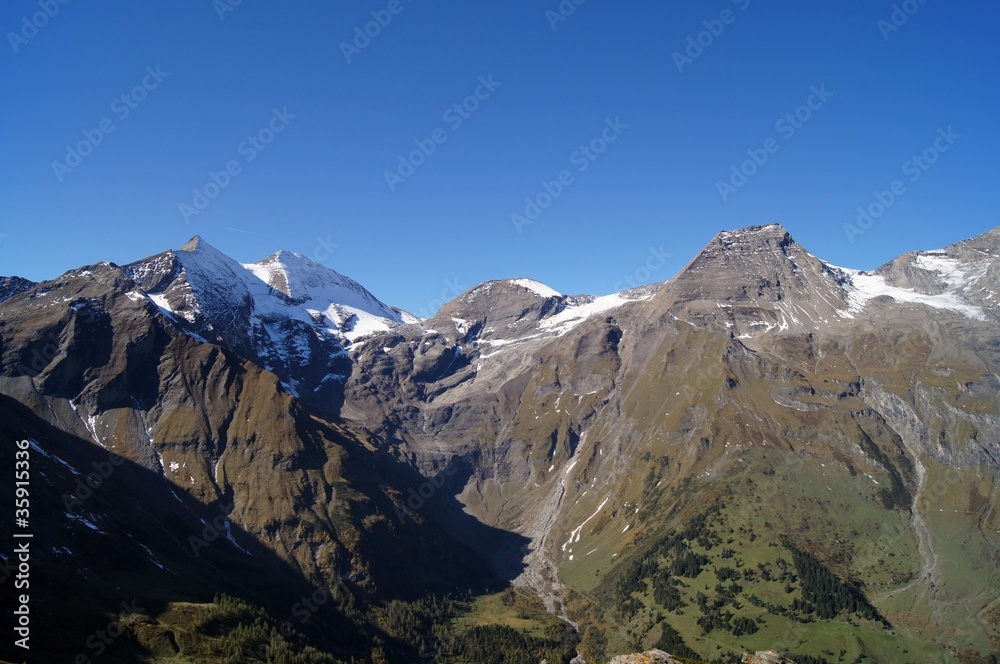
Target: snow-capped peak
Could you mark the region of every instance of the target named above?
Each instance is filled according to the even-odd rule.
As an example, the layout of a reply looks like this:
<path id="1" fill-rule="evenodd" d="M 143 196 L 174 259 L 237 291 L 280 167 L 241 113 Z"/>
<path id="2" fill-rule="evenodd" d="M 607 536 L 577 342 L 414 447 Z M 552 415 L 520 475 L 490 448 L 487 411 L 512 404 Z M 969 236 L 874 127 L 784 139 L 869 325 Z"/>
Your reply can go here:
<path id="1" fill-rule="evenodd" d="M 538 281 L 526 278 L 517 278 L 506 280 L 509 284 L 526 289 L 542 297 L 548 298 L 551 297 L 561 297 L 563 294 Z"/>
<path id="2" fill-rule="evenodd" d="M 356 312 L 395 323 L 404 322 L 401 312 L 383 303 L 357 282 L 300 254 L 289 251 L 281 251 L 261 261 L 242 265 L 262 282 L 285 296 L 290 303 L 317 306 L 323 302 L 334 303 Z"/>
<path id="3" fill-rule="evenodd" d="M 391 329 L 394 325 L 418 322 L 413 316 L 385 304 L 357 282 L 296 252 L 281 251 L 259 262 L 242 264 L 230 258 L 196 235 L 182 247 L 135 263 L 126 268 L 156 305 L 169 314 L 214 331 L 211 337 L 229 332 L 241 338 L 246 338 L 245 328 L 255 329 L 260 326 L 283 325 L 282 321 L 298 320 L 322 335 L 352 341 L 372 333 Z"/>

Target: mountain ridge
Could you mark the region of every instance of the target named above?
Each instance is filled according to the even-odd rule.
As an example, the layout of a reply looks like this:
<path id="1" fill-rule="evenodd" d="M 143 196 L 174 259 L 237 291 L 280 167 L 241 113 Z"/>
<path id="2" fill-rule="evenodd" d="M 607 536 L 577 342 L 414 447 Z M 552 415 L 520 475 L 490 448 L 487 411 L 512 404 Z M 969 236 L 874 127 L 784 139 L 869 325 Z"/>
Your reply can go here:
<path id="1" fill-rule="evenodd" d="M 579 629 L 577 649 L 589 662 L 652 648 L 699 658 L 778 647 L 820 657 L 819 642 L 836 642 L 852 657 L 875 651 L 886 661 L 907 661 L 906 649 L 930 661 L 953 662 L 956 653 L 1000 643 L 990 579 L 1000 580 L 1000 518 L 994 508 L 1000 485 L 1000 360 L 991 282 L 996 232 L 935 252 L 919 252 L 878 274 L 835 267 L 811 255 L 778 224 L 720 233 L 674 279 L 601 297 L 565 295 L 527 278 L 487 281 L 454 298 L 426 321 L 412 321 L 344 276 L 288 251 L 245 265 L 224 256 L 202 240 L 121 267 L 100 262 L 40 284 L 4 279 L 0 287 L 0 403 L 8 436 L 28 436 L 82 475 L 84 459 L 113 450 L 166 493 L 190 521 L 221 510 L 233 524 L 224 559 L 237 567 L 242 550 L 263 547 L 289 580 L 342 597 L 325 619 L 354 621 L 344 656 L 378 659 L 364 646 L 389 624 L 347 610 L 362 605 L 373 617 L 432 591 L 457 592 L 449 577 L 495 589 L 499 580 Z M 169 535 L 102 499 L 86 516 L 98 527 L 118 519 L 131 525 L 159 562 L 204 578 L 207 568 L 183 559 Z M 110 575 L 101 556 L 81 556 L 77 572 Z M 44 464 L 54 487 L 72 483 L 72 472 L 56 462 Z M 407 657 L 427 642 L 390 639 L 380 646 Z M 838 589 L 842 601 L 827 606 L 804 580 Z M 129 565 L 160 569 L 137 549 Z M 396 553 L 414 557 L 408 577 Z M 880 614 L 900 636 L 887 640 Z"/>
<path id="2" fill-rule="evenodd" d="M 365 312 L 395 324 L 418 324 L 421 320 L 403 310 L 385 304 L 355 281 L 296 252 L 282 249 L 255 263 L 237 263 L 196 234 L 177 250 L 172 249 L 125 265 L 125 269 L 148 294 L 160 295 L 170 286 L 162 280 L 177 276 L 156 266 L 158 262 L 170 263 L 187 254 L 189 262 L 197 256 L 201 265 L 223 265 L 236 276 L 245 269 L 249 271 L 273 294 L 280 293 L 288 303 L 305 297 L 300 291 L 311 278 L 324 273 L 319 280 L 332 276 L 374 310 Z M 770 247 L 770 251 L 786 252 L 790 247 L 800 260 L 817 261 L 830 268 L 851 274 L 880 275 L 890 286 L 917 291 L 926 290 L 925 295 L 939 295 L 949 287 L 948 282 L 934 286 L 912 276 L 903 277 L 897 264 L 923 258 L 946 257 L 953 262 L 955 253 L 963 251 L 967 257 L 971 251 L 993 260 L 1000 251 L 1000 225 L 972 238 L 960 240 L 942 249 L 913 251 L 890 260 L 871 271 L 837 267 L 819 259 L 796 243 L 790 232 L 780 224 L 774 223 L 718 232 L 709 243 L 670 279 L 641 286 L 647 290 L 688 277 L 704 263 L 731 257 L 736 250 L 747 254 L 763 247 Z M 467 297 L 471 294 L 490 290 L 492 285 L 510 285 L 546 298 L 562 297 L 585 304 L 600 298 L 609 298 L 629 291 L 600 295 L 567 296 L 530 277 L 513 277 L 487 280 L 472 287 L 457 297 Z M 0 301 L 26 289 L 35 283 L 14 275 L 1 278 Z M 208 282 L 201 289 L 219 279 L 214 285 L 241 286 L 245 279 L 228 280 L 216 270 L 204 269 L 198 277 Z M 929 265 L 924 270 L 946 276 L 949 266 Z M 994 303 L 1000 295 L 997 290 L 991 288 L 984 296 Z M 290 295 L 289 277 L 297 281 L 295 296 Z M 987 275 L 976 273 L 967 278 L 976 281 Z M 178 311 L 186 313 L 194 303 L 189 302 Z M 229 302 L 230 308 L 238 309 L 242 303 Z M 795 259 L 788 254 L 795 270 Z M 991 282 L 995 270 L 990 270 Z"/>

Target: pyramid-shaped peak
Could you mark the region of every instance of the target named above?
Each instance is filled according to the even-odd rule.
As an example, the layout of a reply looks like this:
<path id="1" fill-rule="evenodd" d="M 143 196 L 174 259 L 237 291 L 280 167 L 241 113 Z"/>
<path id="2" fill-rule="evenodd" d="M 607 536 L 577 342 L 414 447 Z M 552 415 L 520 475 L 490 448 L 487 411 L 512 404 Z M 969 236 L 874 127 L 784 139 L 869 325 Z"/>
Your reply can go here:
<path id="1" fill-rule="evenodd" d="M 192 252 L 200 249 L 198 248 L 205 244 L 205 240 L 198 235 L 195 235 L 186 243 L 179 249 L 182 251 Z"/>
<path id="2" fill-rule="evenodd" d="M 719 232 L 691 263 L 695 264 L 706 261 L 712 262 L 747 261 L 755 262 L 771 260 L 765 257 L 800 260 L 808 256 L 808 252 L 795 242 L 790 233 L 780 224 L 752 226 L 737 230 Z"/>
<path id="3" fill-rule="evenodd" d="M 795 297 L 808 300 L 811 293 L 822 291 L 830 302 L 838 300 L 836 294 L 831 295 L 828 291 L 837 291 L 835 276 L 827 266 L 794 241 L 788 231 L 780 223 L 720 232 L 672 281 L 671 288 L 681 300 L 700 300 L 708 302 L 714 307 L 716 302 L 727 302 L 762 299 L 769 301 Z"/>
<path id="4" fill-rule="evenodd" d="M 776 223 L 765 225 L 758 225 L 730 231 L 722 231 L 716 236 L 716 240 L 729 243 L 740 242 L 767 242 L 773 240 L 785 244 L 793 242 L 791 235 L 783 226 Z"/>
<path id="5" fill-rule="evenodd" d="M 218 254 L 225 256 L 225 254 L 216 248 L 199 235 L 195 235 L 179 249 L 179 251 L 189 253 L 197 253 L 209 255 Z M 227 255 L 225 260 L 232 260 Z"/>
<path id="6" fill-rule="evenodd" d="M 280 265 L 286 268 L 293 268 L 314 270 L 318 270 L 324 272 L 336 272 L 311 258 L 297 252 L 283 249 L 278 251 L 262 260 L 257 262 L 258 265 Z"/>
<path id="7" fill-rule="evenodd" d="M 280 260 L 284 259 L 303 260 L 312 263 L 316 263 L 307 257 L 297 252 L 285 249 L 281 249 L 264 260 Z"/>
<path id="8" fill-rule="evenodd" d="M 281 250 L 256 263 L 242 264 L 244 268 L 269 287 L 280 292 L 292 302 L 303 303 L 316 300 L 325 302 L 327 307 L 331 302 L 350 307 L 390 321 L 401 322 L 400 314 L 391 307 L 382 302 L 359 283 L 308 257 L 293 251 Z"/>

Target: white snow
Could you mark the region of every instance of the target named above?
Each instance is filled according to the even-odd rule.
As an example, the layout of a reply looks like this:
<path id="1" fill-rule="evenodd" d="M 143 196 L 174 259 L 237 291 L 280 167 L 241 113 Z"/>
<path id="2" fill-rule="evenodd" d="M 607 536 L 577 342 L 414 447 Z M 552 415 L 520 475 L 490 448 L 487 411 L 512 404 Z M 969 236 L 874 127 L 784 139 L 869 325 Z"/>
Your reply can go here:
<path id="1" fill-rule="evenodd" d="M 164 295 L 161 293 L 159 294 L 147 294 L 147 297 L 162 311 L 166 314 L 172 317 L 181 316 L 190 323 L 194 322 L 196 318 L 195 313 L 190 310 L 179 312 L 173 309 Z"/>
<path id="2" fill-rule="evenodd" d="M 530 279 L 522 278 L 507 280 L 510 284 L 524 288 L 542 297 L 559 297 L 563 294 L 540 282 Z"/>
<path id="3" fill-rule="evenodd" d="M 145 551 L 149 559 L 158 567 L 163 570 L 166 570 L 166 568 L 157 558 L 150 549 L 141 543 L 140 542 L 136 542 L 137 545 Z"/>
<path id="4" fill-rule="evenodd" d="M 64 460 L 54 454 L 44 450 L 36 440 L 29 439 L 29 444 L 32 450 L 62 465 L 75 475 L 79 476 L 82 474 Z"/>
<path id="5" fill-rule="evenodd" d="M 375 333 L 389 330 L 397 325 L 418 323 L 419 319 L 401 310 L 386 305 L 355 281 L 297 253 L 282 251 L 256 263 L 240 264 L 201 240 L 196 244 L 169 253 L 183 268 L 177 278 L 184 280 L 170 285 L 171 300 L 184 305 L 172 306 L 163 292 L 145 294 L 164 314 L 194 323 L 200 315 L 217 326 L 232 322 L 233 326 L 246 327 L 242 313 L 248 303 L 252 305 L 249 334 L 251 339 L 267 338 L 272 342 L 257 349 L 264 355 L 271 355 L 289 365 L 303 366 L 311 363 L 310 348 L 315 347 L 312 336 L 351 343 Z M 145 272 L 166 268 L 160 259 L 139 268 L 138 278 Z"/>
<path id="6" fill-rule="evenodd" d="M 241 551 L 249 555 L 253 555 L 237 543 L 235 539 L 232 534 L 230 520 L 227 518 L 225 521 L 225 528 L 227 539 L 237 548 Z"/>
<path id="7" fill-rule="evenodd" d="M 597 516 L 610 499 L 610 495 L 604 499 L 592 515 L 586 519 L 576 528 L 572 531 L 568 540 L 562 546 L 562 550 L 566 551 L 571 544 L 575 542 L 579 542 L 583 527 L 590 521 Z"/>
<path id="8" fill-rule="evenodd" d="M 96 434 L 96 417 L 92 415 L 85 420 L 72 400 L 67 401 L 71 408 L 81 421 L 82 422 L 94 441 L 103 447 L 105 447 Z"/>
<path id="9" fill-rule="evenodd" d="M 164 463 L 162 454 L 154 448 L 154 453 L 155 451 L 158 461 L 159 465 L 161 469 L 161 474 L 166 475 L 166 468 Z"/>
<path id="10" fill-rule="evenodd" d="M 329 332 L 339 333 L 352 340 L 377 332 L 391 329 L 392 325 L 416 321 L 408 314 L 405 321 L 402 312 L 386 305 L 355 281 L 295 252 L 282 251 L 262 261 L 241 265 L 257 279 L 245 279 L 256 304 L 266 302 L 272 314 L 283 314 L 289 318 L 299 319 L 312 325 L 316 323 L 315 314 L 319 314 L 333 327 Z M 289 298 L 290 302 L 281 297 L 279 293 Z"/>
<path id="11" fill-rule="evenodd" d="M 844 268 L 839 268 L 849 275 L 852 284 L 848 289 L 849 312 L 853 314 L 862 311 L 871 300 L 884 295 L 900 302 L 919 304 L 935 308 L 955 311 L 969 318 L 985 321 L 986 317 L 982 309 L 968 304 L 955 293 L 950 291 L 937 295 L 929 295 L 889 285 L 882 276 Z"/>
<path id="12" fill-rule="evenodd" d="M 74 521 L 78 521 L 87 527 L 102 534 L 107 534 L 102 531 L 89 519 L 79 514 L 68 512 L 67 511 L 66 516 Z"/>
<path id="13" fill-rule="evenodd" d="M 494 356 L 506 348 L 504 347 L 520 344 L 539 337 L 540 335 L 536 334 L 523 337 L 516 339 L 507 339 L 479 340 L 478 343 L 489 347 L 496 347 L 499 349 L 492 352 L 480 354 L 480 359 L 485 359 Z"/>
<path id="14" fill-rule="evenodd" d="M 936 273 L 940 282 L 950 290 L 956 290 L 973 284 L 986 273 L 992 261 L 970 262 L 962 262 L 958 260 L 936 252 L 928 252 L 916 256 L 915 261 L 916 266 L 924 270 Z"/>
<path id="15" fill-rule="evenodd" d="M 629 298 L 622 292 L 595 298 L 591 302 L 575 306 L 569 306 L 557 314 L 541 322 L 540 327 L 558 334 L 565 334 L 579 325 L 587 319 L 622 306 L 630 302 L 649 299 L 651 296 Z"/>
<path id="16" fill-rule="evenodd" d="M 88 430 L 91 434 L 95 442 L 99 444 L 102 447 L 107 448 L 101 441 L 96 431 L 97 419 L 95 415 L 89 415 L 86 421 L 86 425 Z"/>

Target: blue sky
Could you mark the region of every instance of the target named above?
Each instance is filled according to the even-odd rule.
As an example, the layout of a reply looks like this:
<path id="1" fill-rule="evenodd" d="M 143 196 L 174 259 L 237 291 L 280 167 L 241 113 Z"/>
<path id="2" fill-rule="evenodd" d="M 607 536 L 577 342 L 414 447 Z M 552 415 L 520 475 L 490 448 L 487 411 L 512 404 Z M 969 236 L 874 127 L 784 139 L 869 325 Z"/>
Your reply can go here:
<path id="1" fill-rule="evenodd" d="M 528 275 L 564 292 L 606 294 L 632 283 L 667 280 L 721 229 L 779 221 L 810 251 L 837 264 L 869 269 L 909 249 L 936 248 L 1000 225 L 996 195 L 999 4 L 852 1 L 836 3 L 747 0 L 613 3 L 606 0 L 479 2 L 396 0 L 333 3 L 197 0 L 182 2 L 10 0 L 0 10 L 4 96 L 0 172 L 0 272 L 41 280 L 101 259 L 124 263 L 180 245 L 196 233 L 237 260 L 255 261 L 281 248 L 298 251 L 358 280 L 385 301 L 420 313 L 485 279 Z M 858 224 L 859 206 L 873 214 Z"/>

